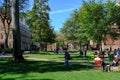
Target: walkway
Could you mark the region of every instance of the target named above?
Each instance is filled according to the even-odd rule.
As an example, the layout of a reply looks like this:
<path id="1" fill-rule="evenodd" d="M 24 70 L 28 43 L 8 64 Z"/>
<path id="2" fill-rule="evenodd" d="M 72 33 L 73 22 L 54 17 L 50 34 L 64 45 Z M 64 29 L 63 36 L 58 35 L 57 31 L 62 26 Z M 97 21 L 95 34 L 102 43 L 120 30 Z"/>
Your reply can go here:
<path id="1" fill-rule="evenodd" d="M 55 62 L 59 62 L 64 63 L 64 60 L 56 60 L 46 59 L 34 58 L 25 58 L 28 60 L 41 61 L 46 61 Z M 93 64 L 85 62 L 74 62 L 70 61 L 70 64 L 77 64 L 89 66 L 95 66 Z M 0 60 L 1 58 L 12 57 L 12 55 L 10 54 L 6 54 L 8 55 L 0 55 Z"/>
<path id="2" fill-rule="evenodd" d="M 46 61 L 55 62 L 59 62 L 64 63 L 64 60 L 53 60 L 45 59 L 33 58 L 27 58 L 28 60 L 41 61 Z M 93 64 L 85 62 L 74 62 L 70 61 L 71 66 L 73 64 L 77 64 L 89 66 L 95 66 Z"/>

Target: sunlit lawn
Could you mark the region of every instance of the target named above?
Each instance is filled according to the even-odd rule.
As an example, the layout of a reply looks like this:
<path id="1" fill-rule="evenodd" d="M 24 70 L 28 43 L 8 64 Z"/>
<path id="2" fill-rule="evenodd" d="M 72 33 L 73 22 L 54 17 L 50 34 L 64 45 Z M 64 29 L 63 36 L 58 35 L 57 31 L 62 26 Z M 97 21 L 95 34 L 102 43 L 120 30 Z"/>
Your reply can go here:
<path id="1" fill-rule="evenodd" d="M 61 53 L 57 54 L 53 52 L 49 52 L 48 50 L 48 52 L 42 51 L 36 51 L 38 52 L 29 53 L 31 54 L 26 54 L 25 56 L 26 60 L 28 58 L 32 58 L 43 59 L 56 60 L 64 60 L 64 53 Z M 72 62 L 76 61 L 74 62 L 89 62 L 87 61 L 94 62 L 92 61 L 94 60 L 89 57 L 84 58 L 86 57 L 84 57 L 80 58 L 80 56 L 78 52 L 73 53 L 75 52 L 71 53 L 70 54 L 71 58 L 70 61 Z"/>
<path id="2" fill-rule="evenodd" d="M 6 60 L 1 60 L 0 63 L 0 80 L 102 80 L 100 79 L 105 80 L 119 80 L 120 78 L 120 73 L 118 72 L 103 72 L 100 70 L 94 70 L 93 67 L 89 67 L 77 64 L 76 65 L 72 65 L 72 68 L 68 68 L 62 69 L 62 67 L 63 63 L 52 62 L 40 61 L 26 61 L 22 63 L 16 63 L 11 60 L 8 60 L 4 59 Z"/>
<path id="3" fill-rule="evenodd" d="M 78 64 L 71 64 L 72 68 L 62 68 L 63 64 L 64 63 L 59 62 L 43 61 L 34 61 L 25 59 L 27 60 L 26 61 L 21 63 L 17 63 L 13 62 L 11 58 L 7 59 L 0 59 L 0 80 L 119 80 L 120 78 L 120 72 L 103 72 L 99 69 L 97 70 L 92 67 L 82 65 Z M 64 55 L 62 54 L 58 54 L 58 55 L 51 53 L 43 54 L 35 53 L 33 54 L 27 54 L 26 53 L 25 58 L 33 57 L 36 58 L 43 58 L 60 60 L 64 60 Z M 72 54 L 73 62 L 76 61 L 88 61 L 84 58 L 79 58 L 79 54 Z"/>

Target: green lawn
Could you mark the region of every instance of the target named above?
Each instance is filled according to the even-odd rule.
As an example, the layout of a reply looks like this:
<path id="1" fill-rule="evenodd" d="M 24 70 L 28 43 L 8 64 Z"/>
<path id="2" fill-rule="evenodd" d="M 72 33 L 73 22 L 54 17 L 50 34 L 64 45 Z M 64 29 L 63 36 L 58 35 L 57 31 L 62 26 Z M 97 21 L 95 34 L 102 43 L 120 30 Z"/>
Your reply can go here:
<path id="1" fill-rule="evenodd" d="M 92 67 L 90 67 L 78 64 L 72 64 L 72 68 L 62 68 L 63 64 L 64 63 L 59 62 L 43 61 L 38 61 L 26 60 L 26 61 L 21 63 L 17 63 L 13 62 L 11 58 L 7 59 L 7 58 L 3 59 L 0 59 L 0 80 L 120 80 L 120 72 L 102 72 L 101 70 L 97 70 Z M 59 54 L 57 55 L 52 53 L 44 54 L 35 53 L 33 54 L 26 54 L 25 57 L 26 58 L 32 57 L 37 58 L 45 58 L 49 59 L 64 60 L 64 56 L 63 54 Z M 87 60 L 83 58 L 79 58 L 78 56 L 80 56 L 77 54 L 72 54 L 73 61 L 87 61 Z"/>
<path id="2" fill-rule="evenodd" d="M 64 60 L 64 54 L 62 53 L 58 54 L 52 53 L 54 52 L 51 52 L 47 51 L 49 52 L 41 51 L 39 52 L 35 52 L 25 55 L 26 60 L 28 58 L 32 58 L 43 59 L 56 60 Z M 90 57 L 83 58 L 85 57 L 81 58 L 80 57 L 80 56 L 78 52 L 72 52 L 71 54 L 70 52 L 71 60 L 69 61 L 74 62 L 74 61 L 77 62 L 89 62 L 87 61 L 92 62 L 93 62 L 93 59 L 90 59 Z M 88 55 L 89 55 L 89 54 L 88 53 Z"/>
<path id="3" fill-rule="evenodd" d="M 94 70 L 93 67 L 89 67 L 81 65 L 72 65 L 72 68 L 68 68 L 62 69 L 62 67 L 63 63 L 52 62 L 42 61 L 26 61 L 22 63 L 16 63 L 11 60 L 8 60 L 4 59 L 6 60 L 1 60 L 0 63 L 0 80 L 102 80 L 100 79 L 105 80 L 119 80 L 120 78 L 120 73 L 118 72 L 103 72 L 100 70 Z"/>

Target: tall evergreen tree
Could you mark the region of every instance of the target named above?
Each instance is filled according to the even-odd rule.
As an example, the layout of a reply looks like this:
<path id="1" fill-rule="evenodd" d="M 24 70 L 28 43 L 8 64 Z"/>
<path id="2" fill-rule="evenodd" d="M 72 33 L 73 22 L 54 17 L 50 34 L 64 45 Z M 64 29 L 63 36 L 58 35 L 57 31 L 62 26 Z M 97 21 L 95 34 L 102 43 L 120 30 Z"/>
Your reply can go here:
<path id="1" fill-rule="evenodd" d="M 49 35 L 54 35 L 54 32 L 52 31 L 54 31 L 50 25 L 49 19 L 49 15 L 48 11 L 50 11 L 50 9 L 48 5 L 48 0 L 34 0 L 34 4 L 32 9 L 33 10 L 27 13 L 28 15 L 28 24 L 30 27 L 30 29 L 32 33 L 32 38 L 33 42 L 39 42 L 40 44 L 41 49 L 45 48 L 45 47 L 47 44 L 48 43 L 52 41 L 51 39 L 53 39 L 52 36 L 50 37 Z"/>

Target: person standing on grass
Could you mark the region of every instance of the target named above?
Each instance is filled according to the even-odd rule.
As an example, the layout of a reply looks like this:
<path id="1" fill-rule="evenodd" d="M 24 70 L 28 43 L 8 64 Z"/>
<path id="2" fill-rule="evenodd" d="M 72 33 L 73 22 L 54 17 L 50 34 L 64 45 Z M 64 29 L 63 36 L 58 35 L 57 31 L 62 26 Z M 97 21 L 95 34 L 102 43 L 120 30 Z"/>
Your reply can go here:
<path id="1" fill-rule="evenodd" d="M 114 49 L 114 55 L 118 54 L 117 53 L 117 49 Z"/>
<path id="2" fill-rule="evenodd" d="M 80 57 L 83 57 L 83 52 L 80 48 L 79 51 Z"/>
<path id="3" fill-rule="evenodd" d="M 118 58 L 120 59 L 120 48 L 118 48 L 117 53 Z"/>
<path id="4" fill-rule="evenodd" d="M 69 61 L 70 57 L 70 55 L 66 47 L 64 50 L 65 53 L 64 57 L 65 59 L 63 68 L 64 67 L 66 67 L 66 66 L 70 67 Z"/>

